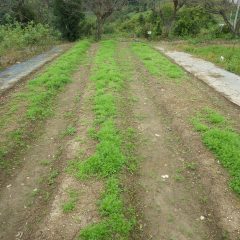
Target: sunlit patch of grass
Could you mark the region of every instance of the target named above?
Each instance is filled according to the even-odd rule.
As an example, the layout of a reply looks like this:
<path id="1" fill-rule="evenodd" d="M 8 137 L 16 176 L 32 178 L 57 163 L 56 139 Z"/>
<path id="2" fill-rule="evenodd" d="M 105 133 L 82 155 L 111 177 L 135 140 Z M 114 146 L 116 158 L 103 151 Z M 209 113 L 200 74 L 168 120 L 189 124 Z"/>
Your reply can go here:
<path id="1" fill-rule="evenodd" d="M 231 126 L 230 122 L 225 117 L 213 110 L 208 108 L 197 114 L 197 116 L 193 118 L 192 122 L 195 129 L 201 133 L 202 139 L 204 144 L 214 153 L 221 163 L 228 171 L 231 176 L 230 185 L 233 190 L 240 195 L 240 134 L 235 130 Z"/>
<path id="2" fill-rule="evenodd" d="M 148 44 L 140 43 L 133 43 L 132 45 L 132 49 L 135 54 L 139 57 L 144 64 L 144 65 L 150 73 L 151 74 L 157 77 L 162 77 L 166 80 L 171 79 L 175 81 L 176 82 L 178 82 L 182 81 L 184 76 L 186 76 L 185 72 L 178 66 L 174 64 L 159 52 L 150 47 Z"/>

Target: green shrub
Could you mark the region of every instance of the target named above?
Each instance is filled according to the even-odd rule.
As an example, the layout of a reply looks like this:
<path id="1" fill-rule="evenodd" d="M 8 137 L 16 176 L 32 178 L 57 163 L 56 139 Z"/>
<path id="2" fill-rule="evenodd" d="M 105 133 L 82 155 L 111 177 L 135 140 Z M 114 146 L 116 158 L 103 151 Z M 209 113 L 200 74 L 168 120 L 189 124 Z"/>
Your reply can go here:
<path id="1" fill-rule="evenodd" d="M 82 0 L 75 0 L 69 1 L 59 0 L 55 0 L 54 3 L 54 10 L 56 17 L 56 24 L 60 31 L 61 31 L 63 38 L 64 38 L 70 41 L 74 41 L 78 39 L 81 35 L 82 34 L 80 26 L 82 26 L 81 22 L 84 22 L 85 15 L 83 14 L 82 9 Z"/>
<path id="2" fill-rule="evenodd" d="M 14 24 L 0 25 L 0 56 L 2 56 L 10 50 L 16 51 L 18 50 L 22 50 L 28 47 L 32 47 L 37 46 L 35 47 L 47 46 L 52 44 L 58 39 L 59 35 L 57 32 L 52 29 L 47 25 L 39 24 L 35 24 L 32 22 L 23 27 L 24 26 L 19 23 L 15 22 Z"/>
<path id="3" fill-rule="evenodd" d="M 179 12 L 176 23 L 175 23 L 173 31 L 174 35 L 179 36 L 195 36 L 200 33 L 201 29 L 205 28 L 206 29 L 210 28 L 212 26 L 216 23 L 212 16 L 203 9 L 204 8 L 198 7 L 194 7 L 190 8 L 184 8 Z"/>

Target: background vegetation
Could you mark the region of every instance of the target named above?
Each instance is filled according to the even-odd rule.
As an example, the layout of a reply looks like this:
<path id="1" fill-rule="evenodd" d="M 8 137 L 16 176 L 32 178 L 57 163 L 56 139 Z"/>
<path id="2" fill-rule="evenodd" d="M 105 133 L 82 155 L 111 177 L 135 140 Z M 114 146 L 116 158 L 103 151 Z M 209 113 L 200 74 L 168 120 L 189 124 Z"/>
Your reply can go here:
<path id="1" fill-rule="evenodd" d="M 6 56 L 14 59 L 14 55 L 17 51 L 28 52 L 36 52 L 54 44 L 58 39 L 63 40 L 74 41 L 80 38 L 94 36 L 99 41 L 103 35 L 109 34 L 118 36 L 138 38 L 146 38 L 150 40 L 191 40 L 191 43 L 196 45 L 196 43 L 222 39 L 227 40 L 238 39 L 240 32 L 240 20 L 237 5 L 227 0 L 222 0 L 220 5 L 220 0 L 199 1 L 193 0 L 102 0 L 95 0 L 91 1 L 81 0 L 72 0 L 68 1 L 60 0 L 46 0 L 42 1 L 38 0 L 2 0 L 0 4 L 0 52 L 1 66 L 6 60 Z M 16 62 L 19 57 L 15 57 Z"/>

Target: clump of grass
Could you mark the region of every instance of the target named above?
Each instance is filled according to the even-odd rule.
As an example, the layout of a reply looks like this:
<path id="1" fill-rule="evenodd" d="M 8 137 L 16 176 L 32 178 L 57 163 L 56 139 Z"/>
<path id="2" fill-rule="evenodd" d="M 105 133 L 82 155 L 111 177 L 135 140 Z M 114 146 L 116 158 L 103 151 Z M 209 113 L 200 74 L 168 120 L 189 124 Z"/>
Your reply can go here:
<path id="1" fill-rule="evenodd" d="M 72 189 L 68 190 L 68 192 L 69 200 L 65 203 L 64 203 L 62 207 L 63 209 L 63 211 L 64 213 L 68 213 L 74 211 L 76 207 L 76 204 L 79 198 L 79 195 L 77 191 L 73 189 Z"/>
<path id="2" fill-rule="evenodd" d="M 153 75 L 157 77 L 163 77 L 167 79 L 167 78 L 174 79 L 175 82 L 179 82 L 184 79 L 183 78 L 185 75 L 184 71 L 178 66 L 174 64 L 159 52 L 153 49 L 148 45 L 143 43 L 136 43 L 132 44 L 132 49 L 135 54 L 140 58 L 149 72 Z"/>
<path id="3" fill-rule="evenodd" d="M 69 168 L 78 178 L 101 177 L 106 180 L 106 185 L 105 190 L 99 203 L 100 214 L 102 218 L 100 222 L 89 226 L 81 232 L 79 238 L 85 240 L 102 239 L 127 239 L 134 222 L 133 218 L 128 219 L 125 214 L 129 212 L 124 206 L 123 200 L 121 194 L 121 187 L 117 176 L 126 165 L 127 159 L 121 148 L 122 144 L 121 134 L 120 133 L 116 126 L 115 120 L 117 112 L 116 107 L 116 93 L 121 90 L 124 83 L 124 77 L 114 58 L 114 56 L 116 49 L 116 41 L 105 41 L 101 43 L 101 47 L 95 59 L 95 67 L 91 78 L 95 85 L 95 89 L 96 91 L 94 99 L 93 109 L 95 113 L 95 117 L 94 128 L 89 131 L 98 142 L 95 154 L 84 161 L 78 161 L 73 163 Z"/>
<path id="4" fill-rule="evenodd" d="M 47 181 L 48 185 L 52 185 L 55 184 L 56 180 L 57 176 L 58 178 L 59 172 L 58 170 L 52 170 L 49 175 L 47 179 Z"/>
<path id="5" fill-rule="evenodd" d="M 105 193 L 103 194 L 99 204 L 100 206 L 100 214 L 103 220 L 99 223 L 88 227 L 81 232 L 80 239 L 87 239 L 91 240 L 95 239 L 99 240 L 114 239 L 128 239 L 129 232 L 130 232 L 135 222 L 133 219 L 129 220 L 124 216 L 125 208 L 123 202 L 121 198 L 121 192 L 118 179 L 114 177 L 110 177 L 107 182 Z"/>
<path id="6" fill-rule="evenodd" d="M 62 135 L 67 136 L 73 136 L 77 131 L 76 127 L 75 127 L 71 125 L 69 125 L 64 132 L 64 134 Z"/>
<path id="7" fill-rule="evenodd" d="M 196 117 L 192 121 L 193 125 L 197 131 L 201 132 L 202 139 L 204 144 L 214 153 L 221 163 L 228 171 L 232 178 L 231 178 L 230 182 L 230 186 L 236 193 L 240 195 L 240 134 L 231 128 L 229 121 L 220 114 L 210 109 L 204 109 L 202 112 L 198 113 Z"/>

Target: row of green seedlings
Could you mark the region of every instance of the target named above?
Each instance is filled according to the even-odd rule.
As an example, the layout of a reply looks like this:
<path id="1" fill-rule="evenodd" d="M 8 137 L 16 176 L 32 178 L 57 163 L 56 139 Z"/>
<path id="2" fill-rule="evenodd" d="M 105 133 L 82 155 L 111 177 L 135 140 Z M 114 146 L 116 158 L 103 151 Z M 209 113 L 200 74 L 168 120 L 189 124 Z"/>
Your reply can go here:
<path id="1" fill-rule="evenodd" d="M 18 93 L 17 98 L 22 102 L 26 102 L 26 109 L 24 114 L 19 118 L 21 121 L 19 128 L 9 132 L 7 141 L 3 143 L 0 147 L 0 168 L 7 169 L 11 163 L 6 160 L 13 149 L 15 151 L 18 149 L 24 149 L 26 146 L 27 139 L 31 139 L 33 137 L 34 127 L 39 120 L 44 120 L 50 116 L 53 112 L 54 101 L 59 92 L 63 90 L 64 86 L 72 81 L 72 76 L 73 72 L 77 69 L 79 65 L 84 58 L 91 44 L 88 40 L 83 40 L 78 43 L 71 49 L 60 57 L 42 74 L 38 76 L 34 79 L 28 83 L 26 92 Z"/>
<path id="2" fill-rule="evenodd" d="M 180 83 L 186 76 L 185 72 L 178 66 L 177 65 L 173 63 L 159 52 L 147 44 L 143 43 L 134 43 L 130 46 L 134 54 L 138 56 L 150 74 L 156 77 L 163 77 L 165 81 L 169 80 L 173 81 L 175 83 Z"/>
<path id="3" fill-rule="evenodd" d="M 98 142 L 95 154 L 84 161 L 75 162 L 68 168 L 72 173 L 72 170 L 78 179 L 87 179 L 91 177 L 103 178 L 105 182 L 105 190 L 98 204 L 101 218 L 100 222 L 86 227 L 80 234 L 79 239 L 85 240 L 128 239 L 130 232 L 133 228 L 135 221 L 130 209 L 125 208 L 122 193 L 122 187 L 119 178 L 121 172 L 127 163 L 127 157 L 123 154 L 121 134 L 117 128 L 115 123 L 117 113 L 116 100 L 116 94 L 122 89 L 124 82 L 124 77 L 114 58 L 114 56 L 117 46 L 117 42 L 108 40 L 101 42 L 101 46 L 95 60 L 95 67 L 91 79 L 94 83 L 95 87 L 94 105 L 95 119 L 94 126 L 96 131 L 91 131 L 91 136 L 95 138 Z"/>
<path id="4" fill-rule="evenodd" d="M 231 176 L 230 186 L 240 197 L 240 134 L 231 126 L 231 122 L 222 115 L 214 110 L 209 108 L 205 108 L 194 117 L 192 121 L 194 127 L 196 131 L 200 132 L 202 139 L 203 143 L 214 153 L 219 161 L 228 171 Z"/>

